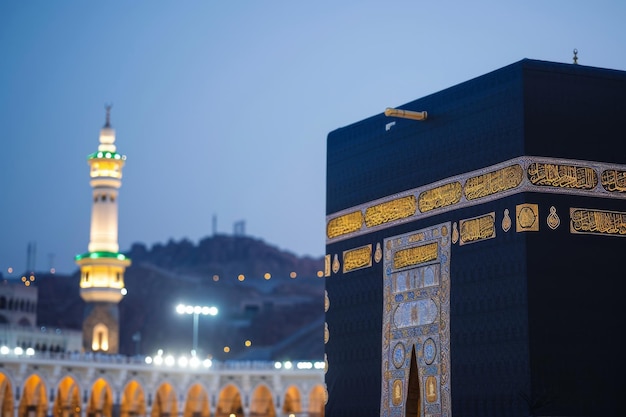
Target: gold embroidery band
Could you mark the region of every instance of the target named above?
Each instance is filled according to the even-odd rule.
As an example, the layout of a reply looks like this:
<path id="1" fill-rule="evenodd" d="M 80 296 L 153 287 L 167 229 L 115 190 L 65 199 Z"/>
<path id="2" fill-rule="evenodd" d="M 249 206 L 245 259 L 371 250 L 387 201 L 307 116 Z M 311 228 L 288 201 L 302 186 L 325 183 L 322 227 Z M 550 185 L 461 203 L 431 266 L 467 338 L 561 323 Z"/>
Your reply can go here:
<path id="1" fill-rule="evenodd" d="M 365 222 L 367 227 L 371 227 L 409 217 L 416 213 L 416 203 L 414 195 L 410 195 L 405 197 L 399 198 L 386 202 L 372 206 L 367 208 L 365 214 Z"/>
<path id="2" fill-rule="evenodd" d="M 495 238 L 495 212 L 488 213 L 489 214 L 474 218 L 462 220 L 460 222 L 460 245 L 468 244 L 487 239 Z"/>
<path id="3" fill-rule="evenodd" d="M 392 225 L 396 225 L 422 219 L 445 212 L 485 203 L 523 192 L 535 192 L 578 195 L 592 197 L 626 199 L 626 165 L 618 165 L 599 162 L 560 159 L 532 156 L 521 156 L 482 169 L 462 174 L 408 190 L 402 193 L 367 202 L 327 216 L 327 243 L 361 235 Z"/>
<path id="4" fill-rule="evenodd" d="M 368 245 L 362 247 L 350 250 L 343 252 L 343 273 L 344 273 L 372 266 L 372 245 Z"/>
<path id="5" fill-rule="evenodd" d="M 589 234 L 606 235 L 626 237 L 626 213 L 622 212 L 577 208 L 570 208 L 570 232 L 576 234 Z"/>
<path id="6" fill-rule="evenodd" d="M 363 226 L 363 216 L 360 210 L 353 212 L 336 217 L 330 220 L 327 225 L 327 237 L 330 239 L 357 231 Z"/>
<path id="7" fill-rule="evenodd" d="M 436 260 L 438 257 L 438 242 L 434 242 L 428 244 L 400 250 L 395 253 L 393 259 L 393 265 L 394 269 L 400 269 L 405 267 L 412 266 L 427 262 Z"/>
<path id="8" fill-rule="evenodd" d="M 523 169 L 518 163 L 501 169 L 484 174 L 468 178 L 465 184 L 464 191 L 467 200 L 473 200 L 516 188 L 522 183 L 523 177 Z"/>
<path id="9" fill-rule="evenodd" d="M 418 198 L 418 207 L 421 213 L 458 203 L 461 198 L 461 186 L 460 182 L 453 182 L 422 192 Z"/>
<path id="10" fill-rule="evenodd" d="M 581 189 L 590 190 L 596 187 L 598 183 L 598 178 L 596 173 L 592 168 L 570 165 L 562 165 L 547 163 L 532 163 L 528 166 L 527 173 L 530 182 L 534 185 Z"/>

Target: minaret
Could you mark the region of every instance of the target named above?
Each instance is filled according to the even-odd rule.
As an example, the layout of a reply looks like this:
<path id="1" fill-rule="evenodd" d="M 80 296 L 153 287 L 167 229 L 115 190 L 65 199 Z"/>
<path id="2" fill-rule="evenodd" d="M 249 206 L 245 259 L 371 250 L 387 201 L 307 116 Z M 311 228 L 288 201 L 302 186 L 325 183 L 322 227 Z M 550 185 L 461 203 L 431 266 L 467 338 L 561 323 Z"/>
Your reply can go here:
<path id="1" fill-rule="evenodd" d="M 91 220 L 90 237 L 87 253 L 76 256 L 75 260 L 81 269 L 80 290 L 81 296 L 86 303 L 83 325 L 83 349 L 89 351 L 116 354 L 119 349 L 119 319 L 118 304 L 125 294 L 123 274 L 132 261 L 123 254 L 119 253 L 118 236 L 118 191 L 121 186 L 122 170 L 126 157 L 116 152 L 115 139 L 115 131 L 110 124 L 110 106 L 106 106 L 106 122 L 100 133 L 98 150 L 88 156 L 93 199 Z"/>

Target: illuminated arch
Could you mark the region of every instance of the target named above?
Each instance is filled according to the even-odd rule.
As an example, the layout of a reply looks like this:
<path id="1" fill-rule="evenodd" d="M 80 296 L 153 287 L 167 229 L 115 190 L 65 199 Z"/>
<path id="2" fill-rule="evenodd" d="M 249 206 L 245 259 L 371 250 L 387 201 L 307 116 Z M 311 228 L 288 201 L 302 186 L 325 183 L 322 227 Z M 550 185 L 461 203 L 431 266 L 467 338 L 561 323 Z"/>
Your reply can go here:
<path id="1" fill-rule="evenodd" d="M 32 375 L 25 382 L 20 401 L 18 411 L 18 417 L 46 417 L 47 411 L 47 406 L 46 389 L 45 384 L 41 378 L 37 375 Z"/>
<path id="2" fill-rule="evenodd" d="M 309 416 L 314 417 L 323 417 L 325 408 L 326 400 L 326 393 L 325 388 L 321 385 L 317 385 L 312 388 L 309 397 Z"/>
<path id="3" fill-rule="evenodd" d="M 112 417 L 113 400 L 112 391 L 107 380 L 100 378 L 95 381 L 92 387 L 91 394 L 87 408 L 87 417 Z"/>
<path id="4" fill-rule="evenodd" d="M 80 390 L 74 378 L 67 376 L 62 379 L 58 385 L 56 399 L 54 404 L 53 413 L 54 417 L 81 417 L 81 411 Z"/>
<path id="5" fill-rule="evenodd" d="M 250 416 L 260 416 L 275 417 L 276 415 L 272 392 L 270 390 L 266 385 L 262 384 L 253 391 L 252 396 L 252 400 L 250 406 Z"/>
<path id="6" fill-rule="evenodd" d="M 94 326 L 92 336 L 92 351 L 96 352 L 99 351 L 108 351 L 109 347 L 109 330 L 107 326 L 103 323 L 99 323 Z"/>
<path id="7" fill-rule="evenodd" d="M 154 401 L 152 405 L 151 417 L 177 417 L 178 415 L 176 393 L 172 386 L 168 383 L 162 383 L 159 387 L 156 393 Z"/>
<path id="8" fill-rule="evenodd" d="M 293 386 L 289 386 L 285 392 L 282 409 L 283 414 L 287 415 L 291 414 L 302 413 L 301 396 L 300 392 L 297 387 L 292 385 Z"/>
<path id="9" fill-rule="evenodd" d="M 210 417 L 210 410 L 208 392 L 199 384 L 193 384 L 187 392 L 187 398 L 184 406 L 183 417 Z"/>
<path id="10" fill-rule="evenodd" d="M 13 416 L 14 410 L 13 392 L 12 388 L 11 383 L 8 377 L 2 373 L 0 373 L 0 416 Z"/>
<path id="11" fill-rule="evenodd" d="M 240 392 L 238 388 L 232 384 L 228 384 L 220 391 L 216 409 L 216 417 L 229 417 L 232 413 L 237 417 L 243 417 L 244 415 Z"/>
<path id="12" fill-rule="evenodd" d="M 127 417 L 146 416 L 146 406 L 144 390 L 140 383 L 132 379 L 126 386 L 122 394 L 120 412 L 120 417 Z"/>

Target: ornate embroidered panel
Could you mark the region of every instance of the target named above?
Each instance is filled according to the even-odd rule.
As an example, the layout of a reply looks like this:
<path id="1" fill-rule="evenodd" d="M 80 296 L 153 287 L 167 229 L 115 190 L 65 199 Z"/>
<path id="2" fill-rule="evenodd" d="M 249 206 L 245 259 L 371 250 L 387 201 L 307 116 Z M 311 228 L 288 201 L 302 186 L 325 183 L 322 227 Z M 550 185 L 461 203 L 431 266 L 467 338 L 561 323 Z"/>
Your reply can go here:
<path id="1" fill-rule="evenodd" d="M 450 282 L 451 226 L 449 222 L 417 231 L 384 239 L 382 359 L 381 416 L 390 417 L 405 416 L 410 385 L 419 387 L 418 408 L 422 416 L 451 417 L 450 382 L 450 330 L 449 326 L 450 294 Z M 411 361 L 413 349 L 415 353 L 417 375 L 411 375 Z"/>

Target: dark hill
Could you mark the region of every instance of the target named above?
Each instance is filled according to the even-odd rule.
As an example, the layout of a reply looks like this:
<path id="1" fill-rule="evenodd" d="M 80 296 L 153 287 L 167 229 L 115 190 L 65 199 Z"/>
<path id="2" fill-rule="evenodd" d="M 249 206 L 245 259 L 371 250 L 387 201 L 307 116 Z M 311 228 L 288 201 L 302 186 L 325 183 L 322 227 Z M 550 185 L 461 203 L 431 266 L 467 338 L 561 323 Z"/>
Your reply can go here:
<path id="1" fill-rule="evenodd" d="M 323 270 L 323 258 L 300 257 L 267 244 L 260 240 L 245 236 L 216 235 L 202 240 L 196 245 L 187 240 L 154 245 L 150 250 L 144 244 L 134 244 L 127 254 L 133 262 L 125 273 L 125 283 L 128 293 L 120 304 L 120 353 L 154 355 L 159 348 L 174 353 L 188 353 L 192 346 L 193 316 L 176 314 L 175 307 L 179 303 L 218 306 L 218 316 L 200 316 L 198 330 L 198 347 L 202 353 L 223 360 L 244 357 L 248 359 L 310 359 L 321 360 L 323 356 L 324 279 L 318 277 L 318 271 Z M 38 314 L 40 325 L 81 329 L 84 304 L 79 295 L 79 271 L 72 276 L 40 275 L 36 281 L 39 288 Z M 246 340 L 251 340 L 251 348 L 244 345 Z M 224 353 L 224 346 L 230 347 L 230 352 Z"/>

